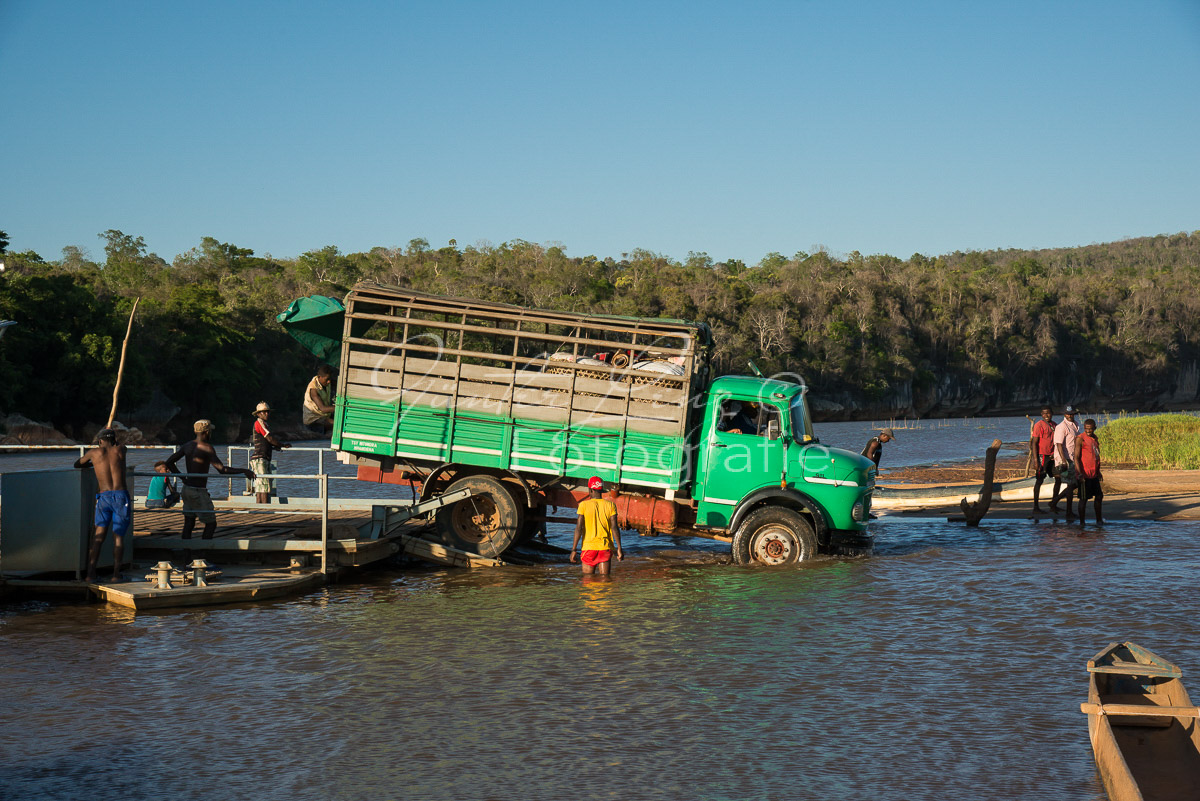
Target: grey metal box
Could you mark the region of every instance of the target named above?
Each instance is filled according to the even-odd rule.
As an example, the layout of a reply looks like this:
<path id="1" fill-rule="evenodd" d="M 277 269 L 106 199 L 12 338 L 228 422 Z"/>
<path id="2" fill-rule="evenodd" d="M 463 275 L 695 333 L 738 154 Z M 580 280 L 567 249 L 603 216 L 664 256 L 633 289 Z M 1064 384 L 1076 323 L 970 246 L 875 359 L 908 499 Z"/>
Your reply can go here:
<path id="1" fill-rule="evenodd" d="M 87 552 L 94 526 L 93 522 L 94 502 L 97 489 L 95 477 L 91 470 L 65 468 L 16 472 L 0 475 L 0 569 L 4 574 L 71 571 L 81 574 L 86 570 Z M 98 567 L 111 567 L 113 560 L 113 537 L 110 531 L 101 551 Z M 130 563 L 133 558 L 132 526 L 126 538 L 123 562 Z"/>

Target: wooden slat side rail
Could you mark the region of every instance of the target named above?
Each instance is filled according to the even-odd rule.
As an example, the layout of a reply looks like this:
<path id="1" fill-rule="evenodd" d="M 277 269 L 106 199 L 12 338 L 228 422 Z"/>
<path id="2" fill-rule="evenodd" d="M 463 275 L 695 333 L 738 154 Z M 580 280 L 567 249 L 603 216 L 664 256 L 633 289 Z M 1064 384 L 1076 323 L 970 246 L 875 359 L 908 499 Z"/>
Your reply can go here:
<path id="1" fill-rule="evenodd" d="M 442 315 L 501 320 L 515 324 L 551 325 L 573 327 L 580 325 L 580 316 L 572 313 L 527 308 L 504 304 L 431 295 L 366 282 L 356 286 L 347 298 L 347 308 L 353 303 L 399 308 L 412 312 Z M 617 333 L 670 335 L 693 334 L 700 330 L 701 326 L 683 321 L 676 322 L 649 318 L 626 319 L 613 316 L 591 314 L 582 319 L 586 328 Z M 417 316 L 412 316 L 410 320 L 419 325 L 430 322 Z M 525 328 L 523 333 L 538 333 Z M 380 315 L 387 321 L 388 315 Z"/>
<path id="2" fill-rule="evenodd" d="M 643 369 L 619 368 L 604 364 L 578 364 L 573 361 L 553 360 L 542 357 L 515 357 L 507 353 L 498 353 L 413 343 L 394 343 L 356 337 L 347 337 L 348 344 L 371 348 L 386 348 L 390 351 L 398 351 L 432 355 L 440 357 L 462 357 L 502 363 L 494 366 L 482 365 L 468 365 L 484 370 L 509 372 L 509 365 L 524 365 L 529 372 L 541 372 L 543 368 L 585 373 L 610 374 L 614 381 L 641 379 L 651 384 L 676 388 L 689 382 L 692 377 Z M 374 369 L 393 369 L 398 371 L 404 363 L 404 355 L 393 353 L 387 354 L 351 349 L 349 364 Z M 413 368 L 410 363 L 406 368 L 412 372 Z M 441 359 L 427 359 L 436 363 Z M 445 362 L 453 366 L 455 362 Z"/>
<path id="3" fill-rule="evenodd" d="M 1085 702 L 1080 705 L 1082 713 L 1091 714 L 1133 716 L 1160 716 L 1184 718 L 1200 718 L 1200 708 L 1193 706 L 1158 706 L 1151 704 L 1098 704 Z"/>
<path id="4" fill-rule="evenodd" d="M 523 334 L 527 339 L 552 343 L 578 343 L 586 347 L 604 350 L 636 350 L 641 349 L 684 356 L 692 350 L 691 343 L 682 346 L 665 344 L 660 341 L 650 346 L 636 344 L 631 341 L 617 341 L 592 338 L 586 334 L 576 337 L 534 331 L 492 327 L 414 318 L 413 322 L 419 326 L 449 331 L 511 337 Z M 394 323 L 403 318 L 391 316 L 356 312 L 348 314 L 348 318 Z M 679 339 L 687 341 L 693 339 L 690 331 L 661 331 L 659 339 Z M 585 323 L 584 327 L 595 331 L 610 332 L 605 327 L 591 326 Z M 623 333 L 627 332 L 611 331 L 611 333 Z"/>

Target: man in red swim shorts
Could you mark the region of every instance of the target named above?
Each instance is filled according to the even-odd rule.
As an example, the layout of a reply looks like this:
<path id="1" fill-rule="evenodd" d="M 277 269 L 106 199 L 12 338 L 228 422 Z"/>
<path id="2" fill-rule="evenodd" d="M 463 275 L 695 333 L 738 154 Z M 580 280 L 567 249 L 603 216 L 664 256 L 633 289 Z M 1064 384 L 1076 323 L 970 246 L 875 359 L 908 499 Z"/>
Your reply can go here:
<path id="1" fill-rule="evenodd" d="M 583 549 L 580 555 L 583 574 L 609 575 L 612 555 L 615 551 L 617 560 L 623 560 L 623 553 L 621 545 L 615 503 L 602 497 L 603 480 L 594 476 L 587 481 L 590 497 L 579 503 L 577 523 L 569 559 L 573 564 L 578 545 L 583 537 Z"/>

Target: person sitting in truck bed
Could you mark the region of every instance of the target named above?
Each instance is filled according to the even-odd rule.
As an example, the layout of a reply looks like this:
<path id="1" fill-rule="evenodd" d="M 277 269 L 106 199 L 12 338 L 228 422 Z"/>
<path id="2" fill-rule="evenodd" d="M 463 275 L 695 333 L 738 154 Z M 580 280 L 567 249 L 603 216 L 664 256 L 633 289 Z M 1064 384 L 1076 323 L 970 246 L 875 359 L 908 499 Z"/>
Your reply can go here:
<path id="1" fill-rule="evenodd" d="M 332 391 L 333 369 L 327 364 L 321 364 L 312 380 L 307 385 L 302 403 L 302 423 L 314 433 L 321 434 L 328 433 L 333 427 L 333 416 L 335 409 L 332 399 Z"/>

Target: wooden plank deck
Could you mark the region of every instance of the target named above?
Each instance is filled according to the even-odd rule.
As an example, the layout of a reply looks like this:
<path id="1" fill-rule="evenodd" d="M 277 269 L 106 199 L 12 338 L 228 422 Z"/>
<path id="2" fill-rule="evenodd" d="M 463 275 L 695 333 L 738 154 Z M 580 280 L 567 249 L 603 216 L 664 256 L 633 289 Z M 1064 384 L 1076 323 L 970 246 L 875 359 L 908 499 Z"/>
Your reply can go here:
<path id="1" fill-rule="evenodd" d="M 217 526 L 212 539 L 201 539 L 202 528 L 198 520 L 191 539 L 182 539 L 182 515 L 174 510 L 137 510 L 134 515 L 133 538 L 135 552 L 140 558 L 155 552 L 187 551 L 196 554 L 219 554 L 218 560 L 225 564 L 242 560 L 258 562 L 273 556 L 281 560 L 297 554 L 308 554 L 316 564 L 321 550 L 321 522 L 319 514 L 305 513 L 258 514 L 233 511 L 216 511 Z M 400 551 L 397 541 L 399 533 L 375 539 L 363 531 L 371 521 L 370 513 L 359 511 L 330 511 L 327 537 L 330 567 L 361 567 L 391 556 Z M 405 533 L 411 534 L 418 526 L 406 527 Z"/>
<path id="2" fill-rule="evenodd" d="M 222 575 L 203 588 L 179 583 L 168 589 L 159 589 L 156 582 L 140 577 L 128 582 L 116 584 L 102 582 L 88 585 L 92 592 L 105 601 L 137 610 L 168 609 L 268 600 L 313 589 L 326 583 L 327 577 L 314 568 L 296 571 L 233 567 L 222 569 Z"/>

